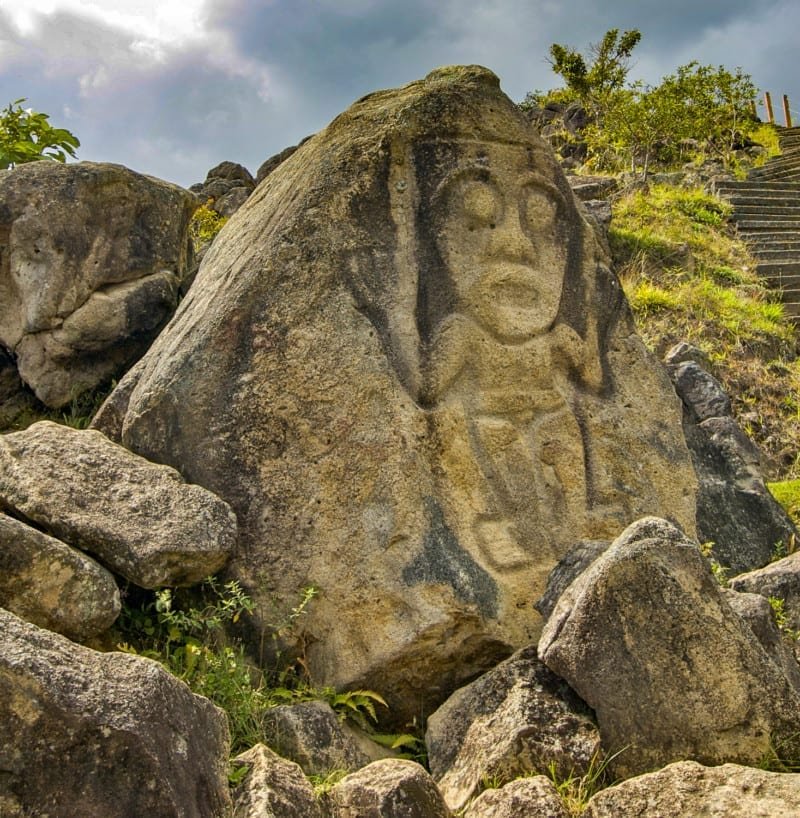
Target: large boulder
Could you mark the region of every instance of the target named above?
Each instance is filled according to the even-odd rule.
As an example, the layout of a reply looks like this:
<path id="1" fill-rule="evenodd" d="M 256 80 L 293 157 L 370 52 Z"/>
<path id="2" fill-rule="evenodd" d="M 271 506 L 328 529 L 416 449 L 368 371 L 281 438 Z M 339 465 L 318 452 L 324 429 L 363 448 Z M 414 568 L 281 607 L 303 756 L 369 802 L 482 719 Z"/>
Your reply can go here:
<path id="1" fill-rule="evenodd" d="M 149 459 L 170 464 L 230 502 L 240 519 L 242 547 L 230 570 L 265 611 L 292 608 L 309 582 L 319 589 L 297 636 L 312 676 L 322 684 L 380 690 L 399 722 L 437 706 L 455 687 L 537 637 L 541 619 L 531 605 L 562 552 L 581 537 L 611 538 L 627 523 L 645 513 L 667 513 L 692 528 L 695 478 L 680 427 L 680 405 L 660 364 L 650 357 L 635 330 L 621 290 L 550 149 L 535 135 L 490 71 L 475 66 L 443 68 L 401 89 L 368 95 L 296 151 L 264 180 L 215 241 L 175 319 L 100 414 L 95 425 Z"/>
<path id="2" fill-rule="evenodd" d="M 0 437 L 0 507 L 39 526 L 60 540 L 95 555 L 104 565 L 143 588 L 196 583 L 219 570 L 229 558 L 236 544 L 236 518 L 228 505 L 206 489 L 186 483 L 178 472 L 167 466 L 153 464 L 113 442 L 97 431 L 73 429 L 43 420 L 25 430 Z"/>
<path id="3" fill-rule="evenodd" d="M 431 772 L 450 808 L 458 811 L 478 794 L 486 780 L 510 781 L 520 776 L 552 769 L 563 779 L 586 774 L 594 761 L 598 761 L 601 751 L 599 733 L 586 706 L 563 681 L 557 677 L 539 661 L 534 646 L 519 652 L 469 685 L 457 691 L 429 717 L 426 741 Z"/>
<path id="4" fill-rule="evenodd" d="M 713 767 L 706 767 L 691 760 L 672 764 L 659 771 L 628 780 L 598 793 L 590 800 L 587 808 L 582 814 L 583 818 L 662 818 L 666 816 L 724 818 L 796 818 L 800 813 L 800 775 L 771 772 L 732 764 Z"/>
<path id="5" fill-rule="evenodd" d="M 120 595 L 113 576 L 88 556 L 45 534 L 0 512 L 0 606 L 39 626 L 62 634 L 75 641 L 85 641 L 107 630 L 116 619 L 120 611 Z"/>
<path id="6" fill-rule="evenodd" d="M 179 283 L 189 264 L 188 222 L 197 203 L 193 195 L 179 187 L 112 164 L 35 162 L 0 172 L 0 344 L 13 354 L 21 377 L 43 403 L 58 408 L 79 394 L 117 375 L 141 355 L 176 308 Z"/>
<path id="7" fill-rule="evenodd" d="M 613 766 L 619 776 L 636 775 L 678 760 L 692 759 L 709 764 L 733 762 L 755 765 L 776 746 L 784 746 L 788 753 L 800 753 L 800 697 L 779 666 L 767 654 L 748 625 L 731 609 L 698 546 L 670 523 L 649 517 L 632 525 L 571 584 L 561 596 L 544 629 L 539 644 L 539 657 L 594 709 L 605 750 L 612 753 L 621 751 Z"/>
<path id="8" fill-rule="evenodd" d="M 721 385 L 707 369 L 701 353 L 683 342 L 669 351 L 666 360 L 671 377 L 683 404 L 683 421 L 686 438 L 698 477 L 697 510 L 697 534 L 701 541 L 711 543 L 714 558 L 735 574 L 763 566 L 769 561 L 777 545 L 788 547 L 797 536 L 797 531 L 786 513 L 770 494 L 761 475 L 759 452 L 731 415 L 731 402 Z"/>
<path id="9" fill-rule="evenodd" d="M 225 715 L 209 701 L 194 694 L 155 661 L 121 653 L 97 653 L 50 632 L 38 629 L 0 608 L 0 814 L 11 817 L 51 815 L 60 818 L 142 818 L 227 818 L 230 812 L 227 778 L 229 739 Z"/>

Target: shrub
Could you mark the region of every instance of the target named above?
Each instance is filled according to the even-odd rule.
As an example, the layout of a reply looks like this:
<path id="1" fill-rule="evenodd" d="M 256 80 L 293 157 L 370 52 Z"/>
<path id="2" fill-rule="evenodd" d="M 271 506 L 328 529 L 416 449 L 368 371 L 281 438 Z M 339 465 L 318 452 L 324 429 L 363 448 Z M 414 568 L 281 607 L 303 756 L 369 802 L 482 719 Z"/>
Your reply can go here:
<path id="1" fill-rule="evenodd" d="M 48 114 L 34 112 L 31 108 L 22 109 L 22 104 L 27 99 L 21 98 L 10 104 L 0 112 L 0 168 L 7 168 L 32 161 L 48 159 L 65 162 L 68 155 L 74 158 L 76 149 L 81 145 L 79 141 L 69 130 L 51 127 Z"/>

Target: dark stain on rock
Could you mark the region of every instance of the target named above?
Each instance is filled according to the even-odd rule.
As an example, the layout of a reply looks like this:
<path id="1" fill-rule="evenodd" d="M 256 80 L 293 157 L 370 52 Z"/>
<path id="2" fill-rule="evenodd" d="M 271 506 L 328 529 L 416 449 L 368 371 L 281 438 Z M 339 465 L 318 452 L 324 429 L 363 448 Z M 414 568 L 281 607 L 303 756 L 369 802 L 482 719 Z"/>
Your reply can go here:
<path id="1" fill-rule="evenodd" d="M 414 561 L 403 569 L 403 580 L 408 586 L 423 583 L 442 583 L 451 587 L 460 601 L 475 605 L 484 617 L 495 618 L 498 612 L 498 588 L 492 576 L 478 565 L 460 545 L 452 530 L 448 527 L 439 504 L 431 497 L 425 499 L 429 521 L 429 528 L 423 542 L 423 550 Z"/>

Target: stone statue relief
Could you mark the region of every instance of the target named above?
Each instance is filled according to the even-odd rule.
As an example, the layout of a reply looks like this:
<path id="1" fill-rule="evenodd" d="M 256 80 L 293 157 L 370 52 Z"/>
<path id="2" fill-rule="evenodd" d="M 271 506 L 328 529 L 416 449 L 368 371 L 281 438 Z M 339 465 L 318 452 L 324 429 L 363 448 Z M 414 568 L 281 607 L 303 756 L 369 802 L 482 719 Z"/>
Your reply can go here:
<path id="1" fill-rule="evenodd" d="M 577 532 L 588 508 L 583 435 L 568 398 L 576 387 L 598 389 L 600 380 L 599 353 L 559 317 L 568 259 L 566 243 L 559 240 L 559 220 L 564 218 L 565 203 L 559 190 L 529 169 L 526 154 L 516 146 L 488 145 L 479 162 L 452 172 L 441 182 L 433 196 L 432 214 L 436 225 L 436 245 L 453 290 L 453 310 L 433 329 L 422 377 L 423 402 L 431 408 L 444 470 L 458 516 L 470 515 L 474 545 L 482 562 L 499 571 L 521 568 L 537 556 L 553 556 L 559 530 L 566 524 Z"/>

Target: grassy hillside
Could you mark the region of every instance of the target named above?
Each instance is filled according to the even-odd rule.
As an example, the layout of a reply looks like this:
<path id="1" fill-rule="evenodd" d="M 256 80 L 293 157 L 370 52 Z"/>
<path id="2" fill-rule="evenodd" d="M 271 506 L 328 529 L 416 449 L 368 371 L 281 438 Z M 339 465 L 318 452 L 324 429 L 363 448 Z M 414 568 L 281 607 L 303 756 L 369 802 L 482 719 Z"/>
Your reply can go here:
<path id="1" fill-rule="evenodd" d="M 655 185 L 646 190 L 633 191 L 619 198 L 614 204 L 610 240 L 614 260 L 643 338 L 660 358 L 677 341 L 685 340 L 704 350 L 712 361 L 714 372 L 732 397 L 736 418 L 765 454 L 765 476 L 772 481 L 800 477 L 797 444 L 800 439 L 800 367 L 797 360 L 797 336 L 793 325 L 785 319 L 775 293 L 768 291 L 754 274 L 755 263 L 727 221 L 729 205 L 702 190 Z"/>

